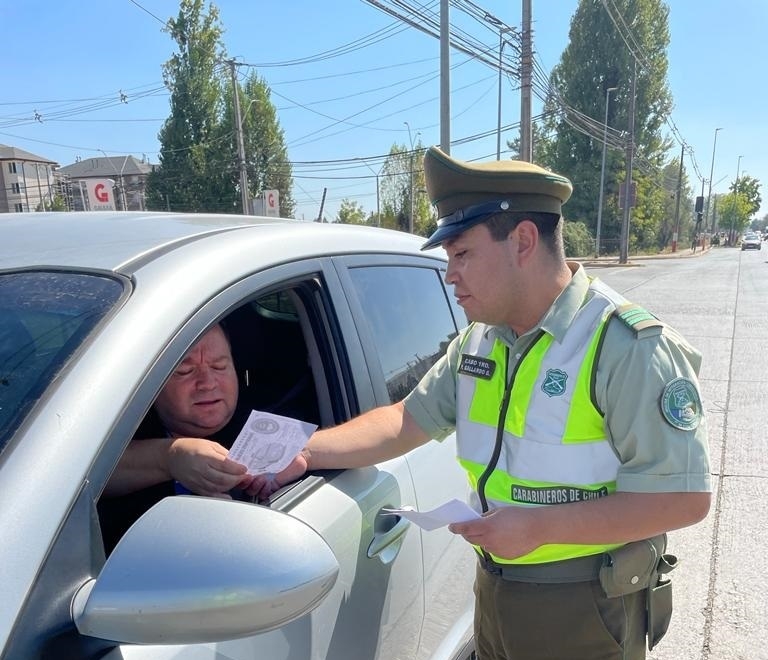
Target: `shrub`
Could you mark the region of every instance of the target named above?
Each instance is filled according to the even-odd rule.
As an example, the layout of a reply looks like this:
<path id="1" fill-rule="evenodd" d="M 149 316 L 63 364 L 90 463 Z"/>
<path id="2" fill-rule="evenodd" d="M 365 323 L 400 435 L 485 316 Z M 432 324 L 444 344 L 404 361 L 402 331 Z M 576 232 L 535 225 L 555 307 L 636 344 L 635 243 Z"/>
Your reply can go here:
<path id="1" fill-rule="evenodd" d="M 584 222 L 574 222 L 566 220 L 563 225 L 563 234 L 565 253 L 567 257 L 581 257 L 590 255 L 594 250 L 594 239 Z"/>

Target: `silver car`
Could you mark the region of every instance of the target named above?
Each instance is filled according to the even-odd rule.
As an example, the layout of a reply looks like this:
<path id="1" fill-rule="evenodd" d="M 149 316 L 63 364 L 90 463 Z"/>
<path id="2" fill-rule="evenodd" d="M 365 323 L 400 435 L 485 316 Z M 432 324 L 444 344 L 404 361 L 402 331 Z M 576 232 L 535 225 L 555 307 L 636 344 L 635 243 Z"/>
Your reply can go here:
<path id="1" fill-rule="evenodd" d="M 369 408 L 401 399 L 434 362 L 466 321 L 442 282 L 446 264 L 440 250 L 421 254 L 419 237 L 377 229 L 236 216 L 93 212 L 0 215 L 0 659 L 63 658 L 224 660 L 393 659 L 462 660 L 473 656 L 472 621 L 473 550 L 445 528 L 427 532 L 381 510 L 411 504 L 424 511 L 466 493 L 466 480 L 456 462 L 453 436 L 370 468 L 311 473 L 275 494 L 268 505 L 181 495 L 162 499 L 138 518 L 107 557 L 102 532 L 106 520 L 100 506 L 105 483 L 164 383 L 188 348 L 215 322 L 226 322 L 240 379 L 240 404 L 252 410 L 287 404 L 292 415 L 322 427 L 337 424 Z"/>
<path id="2" fill-rule="evenodd" d="M 754 232 L 747 232 L 743 237 L 741 241 L 741 250 L 754 249 L 761 250 L 761 245 L 762 245 L 760 236 Z"/>

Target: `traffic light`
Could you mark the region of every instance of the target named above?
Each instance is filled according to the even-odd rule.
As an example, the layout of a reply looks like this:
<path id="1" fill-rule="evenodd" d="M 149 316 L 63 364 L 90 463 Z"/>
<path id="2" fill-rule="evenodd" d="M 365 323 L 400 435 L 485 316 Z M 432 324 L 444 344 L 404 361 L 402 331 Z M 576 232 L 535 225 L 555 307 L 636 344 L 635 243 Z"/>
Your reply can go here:
<path id="1" fill-rule="evenodd" d="M 702 196 L 697 196 L 695 202 L 695 211 L 698 215 L 700 220 L 701 213 L 703 212 L 704 201 L 704 197 Z"/>

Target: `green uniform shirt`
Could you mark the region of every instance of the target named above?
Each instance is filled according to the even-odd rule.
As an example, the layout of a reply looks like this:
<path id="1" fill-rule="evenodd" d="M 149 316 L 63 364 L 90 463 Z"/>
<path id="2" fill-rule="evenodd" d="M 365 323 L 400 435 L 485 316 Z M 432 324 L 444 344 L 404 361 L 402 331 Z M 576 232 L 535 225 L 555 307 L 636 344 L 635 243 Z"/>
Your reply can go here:
<path id="1" fill-rule="evenodd" d="M 698 387 L 697 375 L 701 362 L 701 354 L 673 329 L 664 325 L 651 327 L 637 332 L 618 319 L 612 317 L 600 353 L 595 385 L 596 404 L 603 410 L 608 437 L 622 461 L 617 478 L 617 490 L 629 492 L 699 492 L 711 490 L 706 425 L 704 418 L 694 430 L 682 430 L 671 424 L 662 413 L 661 398 L 666 384 L 677 378 L 688 378 Z M 456 420 L 456 377 L 462 334 L 451 342 L 445 356 L 439 360 L 405 399 L 405 407 L 421 428 L 432 437 L 442 439 L 454 431 Z M 510 346 L 510 360 L 518 359 L 540 329 L 550 333 L 556 341 L 564 336 L 587 291 L 589 281 L 583 267 L 569 263 L 574 276 L 537 326 L 518 338 L 510 328 L 495 327 L 499 337 Z"/>

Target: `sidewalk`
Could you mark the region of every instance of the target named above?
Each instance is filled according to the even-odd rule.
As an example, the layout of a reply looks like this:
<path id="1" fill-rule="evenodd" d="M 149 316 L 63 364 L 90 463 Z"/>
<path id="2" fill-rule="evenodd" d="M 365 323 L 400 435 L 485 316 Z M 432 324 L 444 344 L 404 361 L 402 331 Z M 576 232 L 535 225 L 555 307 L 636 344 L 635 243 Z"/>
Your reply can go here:
<path id="1" fill-rule="evenodd" d="M 586 267 L 590 268 L 609 267 L 630 267 L 642 265 L 636 262 L 652 259 L 679 258 L 685 258 L 698 257 L 712 250 L 711 245 L 704 248 L 698 248 L 694 251 L 689 248 L 682 249 L 675 252 L 668 252 L 653 254 L 642 254 L 630 255 L 627 263 L 623 264 L 619 263 L 619 257 L 614 255 L 597 257 L 578 257 L 572 259 L 581 263 Z"/>

